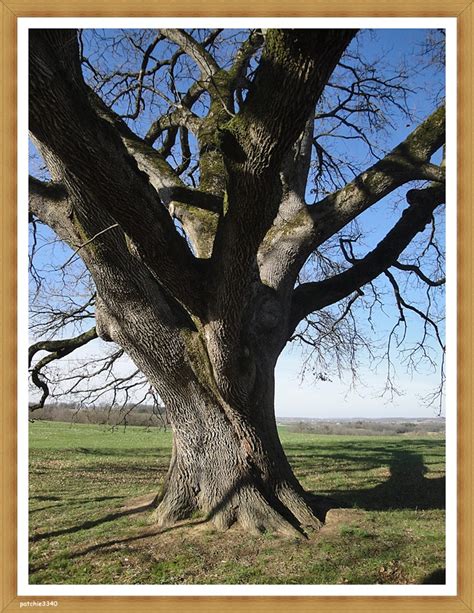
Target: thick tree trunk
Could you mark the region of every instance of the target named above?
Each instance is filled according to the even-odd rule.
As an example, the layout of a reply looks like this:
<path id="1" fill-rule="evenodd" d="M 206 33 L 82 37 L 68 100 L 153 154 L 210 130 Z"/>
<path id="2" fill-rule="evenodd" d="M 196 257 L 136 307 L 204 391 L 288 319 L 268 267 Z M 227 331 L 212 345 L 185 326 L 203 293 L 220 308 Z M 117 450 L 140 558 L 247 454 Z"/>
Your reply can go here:
<path id="1" fill-rule="evenodd" d="M 207 323 L 191 317 L 174 301 L 171 305 L 159 287 L 139 275 L 141 268 L 138 261 L 135 265 L 135 278 L 143 284 L 130 292 L 130 279 L 122 281 L 115 268 L 112 274 L 95 274 L 98 295 L 96 306 L 96 326 L 99 335 L 107 340 L 113 340 L 124 349 L 156 389 L 166 406 L 174 437 L 171 465 L 161 493 L 157 498 L 156 520 L 165 526 L 199 512 L 221 529 L 236 523 L 253 532 L 269 531 L 295 535 L 319 528 L 321 524 L 306 500 L 305 493 L 293 473 L 279 441 L 274 412 L 274 367 L 283 343 L 284 319 L 275 315 L 275 305 L 267 298 L 267 289 L 256 282 L 252 293 L 253 297 L 241 321 L 243 331 L 231 344 L 224 333 L 233 312 L 229 309 L 226 320 L 208 317 Z"/>
<path id="2" fill-rule="evenodd" d="M 204 391 L 196 381 L 176 391 L 167 408 L 174 432 L 173 450 L 170 468 L 162 492 L 157 498 L 156 520 L 161 524 L 167 525 L 188 517 L 197 512 L 202 514 L 219 528 L 224 529 L 236 523 L 253 532 L 268 531 L 293 534 L 319 528 L 320 522 L 306 502 L 304 492 L 294 475 L 280 444 L 271 405 L 267 405 L 265 413 L 244 415 L 223 405 Z"/>
<path id="3" fill-rule="evenodd" d="M 256 325 L 244 335 L 248 340 L 235 343 L 232 351 L 218 340 L 215 321 L 211 324 L 186 319 L 184 315 L 177 319 L 178 306 L 170 310 L 153 283 L 153 294 L 141 300 L 138 292 L 129 301 L 118 284 L 108 282 L 99 293 L 96 308 L 97 331 L 102 337 L 116 342 L 125 350 L 159 393 L 166 406 L 174 437 L 171 465 L 161 493 L 157 497 L 156 520 L 164 526 L 198 513 L 206 517 L 218 527 L 224 529 L 236 523 L 253 532 L 269 531 L 295 535 L 319 528 L 321 523 L 308 504 L 303 490 L 293 473 L 279 440 L 274 413 L 274 370 L 279 343 L 271 342 L 272 332 L 265 343 L 255 330 L 261 329 Z M 266 313 L 264 308 L 259 307 L 259 313 Z"/>
<path id="4" fill-rule="evenodd" d="M 123 347 L 157 390 L 166 405 L 174 437 L 171 465 L 161 493 L 157 497 L 156 520 L 162 525 L 168 525 L 198 513 L 206 517 L 218 527 L 224 529 L 236 523 L 253 532 L 269 531 L 295 535 L 320 528 L 320 522 L 307 503 L 304 492 L 293 473 L 279 441 L 274 414 L 274 361 L 261 353 L 257 360 L 249 355 L 246 360 L 259 362 L 251 377 L 232 378 L 240 384 L 239 390 L 245 401 L 233 400 L 234 388 L 226 395 L 210 359 L 211 352 L 204 339 L 206 335 L 204 328 L 191 330 L 185 326 L 165 328 L 162 313 L 158 318 L 150 306 L 135 300 L 130 307 L 122 300 L 119 312 L 113 308 L 109 293 L 108 308 L 102 299 L 98 302 L 97 321 L 99 333 L 113 339 Z M 242 390 L 248 379 L 251 383 L 250 391 Z M 242 347 L 241 353 L 255 350 Z M 236 368 L 232 362 L 227 368 Z"/>

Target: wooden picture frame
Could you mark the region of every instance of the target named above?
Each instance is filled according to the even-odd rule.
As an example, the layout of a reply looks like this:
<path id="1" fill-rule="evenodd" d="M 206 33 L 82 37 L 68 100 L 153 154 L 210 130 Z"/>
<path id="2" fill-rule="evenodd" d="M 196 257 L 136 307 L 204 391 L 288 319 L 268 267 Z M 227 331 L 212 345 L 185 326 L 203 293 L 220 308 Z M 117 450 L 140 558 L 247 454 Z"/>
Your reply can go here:
<path id="1" fill-rule="evenodd" d="M 333 0 L 303 0 L 290 8 L 283 0 L 257 1 L 228 0 L 224 3 L 214 0 L 205 4 L 196 0 L 174 0 L 162 5 L 153 0 L 115 2 L 102 0 L 0 0 L 1 13 L 1 132 L 0 143 L 2 155 L 0 226 L 0 255 L 2 278 L 0 305 L 1 321 L 1 347 L 2 493 L 1 515 L 2 547 L 0 554 L 2 569 L 2 611 L 15 611 L 24 607 L 41 606 L 26 603 L 56 601 L 61 611 L 175 611 L 205 613 L 225 611 L 293 612 L 392 611 L 460 612 L 473 610 L 473 536 L 472 446 L 473 428 L 472 406 L 474 386 L 472 382 L 474 334 L 473 323 L 473 205 L 472 201 L 473 99 L 473 33 L 474 11 L 472 0 L 404 0 L 396 6 L 379 0 Z M 16 286 L 22 280 L 16 279 L 16 216 L 16 146 L 16 24 L 19 17 L 126 17 L 184 17 L 189 16 L 236 17 L 251 16 L 334 17 L 451 17 L 456 19 L 458 36 L 458 355 L 458 572 L 456 596 L 343 596 L 266 597 L 242 596 L 167 597 L 107 596 L 70 596 L 38 597 L 17 595 L 17 517 L 16 494 L 17 481 L 16 378 Z"/>

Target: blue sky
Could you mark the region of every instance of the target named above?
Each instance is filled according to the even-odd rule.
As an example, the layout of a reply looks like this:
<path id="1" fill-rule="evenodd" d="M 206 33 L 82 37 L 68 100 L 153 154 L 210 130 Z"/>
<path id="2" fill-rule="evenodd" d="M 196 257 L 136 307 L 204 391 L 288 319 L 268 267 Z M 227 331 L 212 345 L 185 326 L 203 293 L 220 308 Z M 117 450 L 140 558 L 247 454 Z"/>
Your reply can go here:
<path id="1" fill-rule="evenodd" d="M 402 392 L 400 396 L 380 398 L 385 379 L 386 365 L 383 361 L 378 363 L 362 355 L 358 375 L 361 380 L 355 390 L 351 390 L 350 377 L 343 377 L 342 381 L 333 375 L 330 381 L 317 381 L 309 374 L 301 381 L 300 373 L 303 356 L 299 348 L 290 346 L 284 351 L 278 363 L 276 374 L 276 412 L 279 417 L 317 417 L 434 416 L 437 407 L 423 405 L 421 398 L 431 392 L 439 382 L 439 372 L 426 366 L 415 376 L 408 374 L 398 355 L 394 359 L 394 367 L 397 373 L 396 386 Z M 358 43 L 363 49 L 368 62 L 373 61 L 375 65 L 399 67 L 405 64 L 411 74 L 411 86 L 413 93 L 409 95 L 409 104 L 414 119 L 408 120 L 401 114 L 393 113 L 394 122 L 387 134 L 379 135 L 383 148 L 388 150 L 410 133 L 420 120 L 428 115 L 435 107 L 435 96 L 443 88 L 444 74 L 433 67 L 421 65 L 419 53 L 422 45 L 426 39 L 426 30 L 402 30 L 392 29 L 363 34 Z M 360 222 L 367 230 L 360 255 L 374 247 L 398 218 L 403 207 L 398 201 L 409 188 L 404 188 L 373 207 L 360 218 Z M 389 296 L 384 309 L 376 312 L 373 320 L 377 331 L 373 334 L 366 324 L 368 338 L 378 342 L 387 336 L 397 315 L 396 305 Z M 47 281 L 54 282 L 54 270 L 68 259 L 70 251 L 57 245 L 53 251 L 45 246 L 37 261 L 46 269 Z M 347 155 L 370 162 L 366 147 L 352 141 L 344 141 L 334 149 L 340 157 L 346 154 L 345 147 L 351 147 Z M 422 335 L 421 322 L 415 317 L 411 317 L 407 341 L 413 343 Z M 414 301 L 419 299 L 418 290 L 407 289 L 407 296 Z M 434 349 L 434 361 L 440 363 L 440 352 Z M 94 352 L 100 352 L 101 341 L 96 341 Z M 43 231 L 46 243 L 49 238 L 48 231 Z M 89 347 L 81 350 L 82 354 L 91 351 Z M 36 174 L 37 170 L 33 161 L 32 171 Z M 383 292 L 388 288 L 381 284 Z M 138 131 L 142 131 L 140 126 L 135 126 Z M 74 354 L 74 359 L 79 359 L 78 355 Z"/>

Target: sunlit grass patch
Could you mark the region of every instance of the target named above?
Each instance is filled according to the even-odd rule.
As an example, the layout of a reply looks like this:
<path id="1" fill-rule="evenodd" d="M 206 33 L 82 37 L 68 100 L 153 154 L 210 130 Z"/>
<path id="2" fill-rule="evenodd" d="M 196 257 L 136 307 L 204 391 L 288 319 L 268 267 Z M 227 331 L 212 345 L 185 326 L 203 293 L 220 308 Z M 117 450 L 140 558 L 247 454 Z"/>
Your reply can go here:
<path id="1" fill-rule="evenodd" d="M 30 425 L 30 583 L 37 584 L 394 584 L 420 583 L 445 567 L 444 502 L 444 439 L 434 436 L 363 437 L 302 434 L 282 430 L 282 442 L 298 477 L 306 489 L 330 497 L 334 505 L 321 532 L 309 539 L 284 540 L 268 533 L 255 538 L 234 527 L 222 534 L 196 518 L 163 532 L 153 525 L 150 509 L 145 504 L 133 506 L 129 503 L 158 491 L 166 474 L 171 448 L 171 435 L 158 430 L 133 427 L 112 430 L 104 426 L 74 425 L 55 422 L 35 422 Z"/>

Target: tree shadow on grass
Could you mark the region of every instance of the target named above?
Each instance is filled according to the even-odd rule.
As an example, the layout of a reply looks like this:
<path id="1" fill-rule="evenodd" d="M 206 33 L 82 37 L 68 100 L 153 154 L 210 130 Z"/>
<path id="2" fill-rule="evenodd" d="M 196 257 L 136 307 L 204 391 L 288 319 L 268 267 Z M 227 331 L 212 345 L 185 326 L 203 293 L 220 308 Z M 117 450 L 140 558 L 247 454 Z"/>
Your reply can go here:
<path id="1" fill-rule="evenodd" d="M 207 517 L 206 519 L 196 520 L 178 523 L 172 526 L 164 528 L 162 527 L 146 527 L 137 534 L 122 538 L 116 538 L 100 542 L 81 548 L 77 550 L 68 552 L 68 559 L 76 559 L 91 553 L 105 551 L 112 551 L 116 549 L 120 549 L 125 545 L 139 541 L 143 539 L 150 538 L 164 534 L 171 531 L 176 531 L 182 529 L 196 527 L 208 522 Z M 30 575 L 45 569 L 49 566 L 51 560 L 38 564 L 29 564 L 29 570 Z"/>
<path id="2" fill-rule="evenodd" d="M 427 470 L 424 464 L 422 455 L 411 452 L 393 452 L 389 465 L 390 475 L 387 481 L 370 489 L 352 490 L 332 490 L 329 496 L 310 495 L 310 502 L 319 518 L 324 521 L 326 512 L 333 508 L 345 508 L 356 507 L 367 510 L 410 509 L 445 509 L 445 478 L 429 479 L 425 477 Z M 235 493 L 236 489 L 246 484 L 245 480 L 236 484 L 211 511 L 205 518 L 181 523 L 165 528 L 148 527 L 138 534 L 120 539 L 114 539 L 94 544 L 74 552 L 70 552 L 68 557 L 75 558 L 100 550 L 106 549 L 188 527 L 194 527 L 209 522 L 227 503 Z M 109 514 L 97 519 L 84 522 L 78 525 L 45 533 L 36 533 L 29 541 L 34 542 L 84 530 L 127 516 L 150 510 L 155 506 L 153 501 L 143 505 Z M 30 566 L 30 572 L 34 573 L 46 567 L 46 563 L 39 566 Z M 439 576 L 433 577 L 426 577 L 425 582 L 433 583 L 440 580 Z M 287 517 L 294 526 L 294 518 Z"/>
<path id="3" fill-rule="evenodd" d="M 120 546 L 142 539 L 189 527 L 195 527 L 205 524 L 209 524 L 214 517 L 228 505 L 242 488 L 250 485 L 255 486 L 272 508 L 280 513 L 283 518 L 302 536 L 307 536 L 298 521 L 278 498 L 267 492 L 261 491 L 250 476 L 245 476 L 236 482 L 203 518 L 179 522 L 172 525 L 156 528 L 156 526 L 148 526 L 138 534 L 123 538 L 118 538 L 93 544 L 75 551 L 71 551 L 67 554 L 69 559 L 80 557 L 93 552 Z M 37 533 L 30 538 L 30 543 L 92 528 L 98 525 L 115 520 L 124 516 L 140 513 L 156 508 L 159 499 L 155 498 L 147 503 L 104 516 L 98 519 L 88 521 L 78 525 L 46 533 Z M 49 565 L 50 560 L 37 565 L 30 565 L 29 570 L 30 574 L 43 570 Z"/>
<path id="4" fill-rule="evenodd" d="M 425 478 L 427 469 L 423 461 L 423 455 L 411 452 L 398 452 L 393 453 L 389 466 L 390 474 L 388 480 L 370 489 L 350 490 L 333 490 L 329 492 L 332 501 L 339 507 L 355 507 L 367 510 L 413 509 L 427 510 L 432 509 L 445 509 L 445 477 L 437 478 Z"/>
<path id="5" fill-rule="evenodd" d="M 101 524 L 113 521 L 122 517 L 137 514 L 153 508 L 153 502 L 151 502 L 140 506 L 115 512 L 96 519 L 87 521 L 77 525 L 53 531 L 33 534 L 30 538 L 30 542 L 33 543 L 38 541 L 68 534 L 95 527 Z"/>
<path id="6" fill-rule="evenodd" d="M 318 465 L 322 463 L 326 466 L 330 466 L 337 470 L 339 466 L 343 465 L 342 472 L 369 470 L 380 468 L 389 464 L 395 455 L 405 453 L 429 456 L 431 462 L 444 461 L 444 450 L 439 447 L 445 443 L 439 439 L 428 440 L 403 439 L 388 441 L 383 445 L 377 444 L 376 437 L 367 437 L 363 440 L 345 441 L 341 442 L 329 440 L 325 442 L 318 441 L 317 446 L 314 442 L 291 444 L 285 444 L 285 451 L 292 465 L 298 472 L 308 470 L 309 465 Z"/>
<path id="7" fill-rule="evenodd" d="M 136 541 L 189 527 L 196 527 L 210 522 L 217 513 L 222 510 L 240 488 L 249 483 L 248 478 L 239 480 L 208 513 L 204 518 L 179 522 L 171 526 L 164 526 L 156 528 L 156 526 L 148 526 L 137 534 L 122 538 L 116 538 L 106 541 L 99 542 L 68 553 L 68 559 L 77 558 L 94 552 L 122 546 Z M 157 499 L 153 498 L 150 502 L 114 513 L 109 514 L 98 519 L 85 522 L 81 524 L 51 532 L 35 534 L 30 539 L 30 543 L 36 542 L 40 540 L 64 535 L 90 528 L 126 516 L 149 511 L 157 506 Z M 50 560 L 39 564 L 29 564 L 29 571 L 30 575 L 49 567 Z"/>
<path id="8" fill-rule="evenodd" d="M 442 585 L 446 584 L 446 572 L 445 568 L 439 568 L 428 575 L 423 579 L 422 584 L 435 585 Z"/>
<path id="9" fill-rule="evenodd" d="M 163 457 L 168 458 L 170 454 L 170 449 L 157 447 L 139 448 L 118 448 L 112 447 L 108 448 L 96 447 L 77 447 L 69 451 L 82 455 L 98 457 L 109 456 L 116 458 L 117 457 L 131 457 L 135 458 L 140 457 L 148 457 L 154 461 L 158 458 Z"/>
<path id="10" fill-rule="evenodd" d="M 62 498 L 57 496 L 52 496 L 36 495 L 34 496 L 30 496 L 30 500 L 49 501 L 58 501 L 62 500 Z"/>
<path id="11" fill-rule="evenodd" d="M 55 508 L 67 506 L 67 507 L 71 508 L 94 502 L 102 502 L 112 500 L 123 499 L 125 496 L 100 496 L 98 497 L 86 498 L 70 500 L 66 500 L 55 497 L 49 498 L 52 500 L 63 500 L 58 504 L 54 504 L 46 506 L 41 507 L 37 507 L 33 509 L 30 508 L 29 513 L 30 516 L 36 513 Z M 46 497 L 37 496 L 30 499 L 31 500 L 35 499 L 44 500 L 50 500 Z"/>

